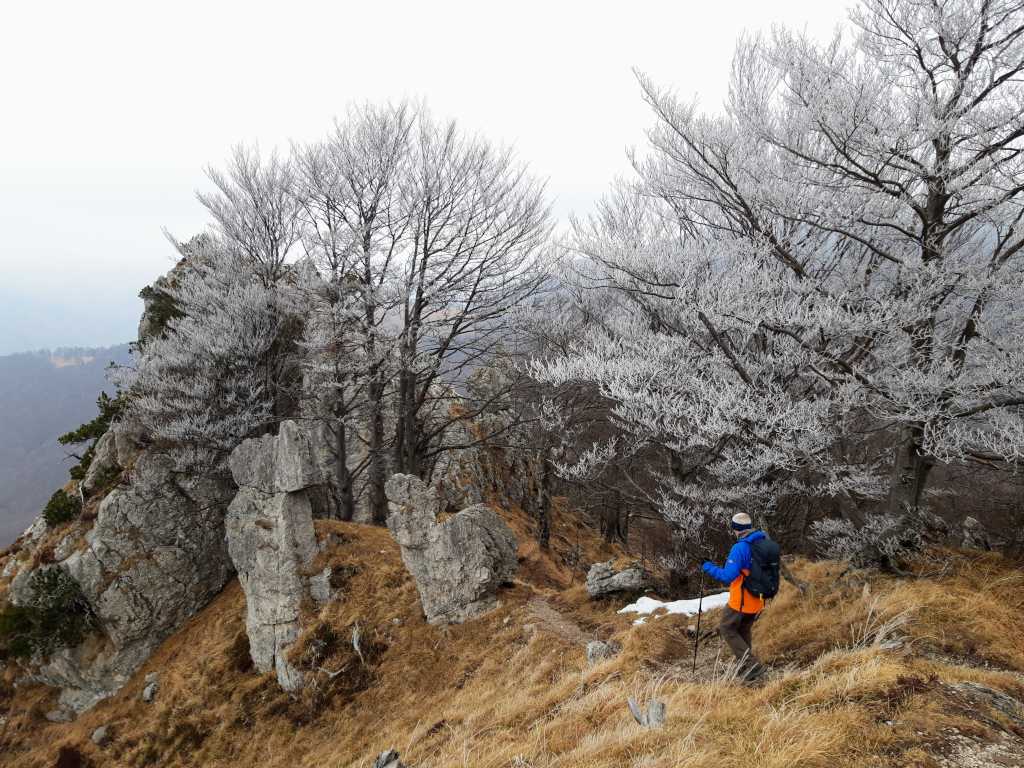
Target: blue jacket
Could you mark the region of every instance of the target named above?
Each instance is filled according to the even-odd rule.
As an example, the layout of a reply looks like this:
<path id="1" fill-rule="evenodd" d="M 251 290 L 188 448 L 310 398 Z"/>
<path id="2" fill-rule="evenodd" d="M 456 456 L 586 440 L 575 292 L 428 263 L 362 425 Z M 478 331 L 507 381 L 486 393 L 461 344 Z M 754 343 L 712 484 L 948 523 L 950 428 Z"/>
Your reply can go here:
<path id="1" fill-rule="evenodd" d="M 730 584 L 740 575 L 742 570 L 750 568 L 751 558 L 750 542 L 765 538 L 764 531 L 756 530 L 736 542 L 731 549 L 724 567 L 719 567 L 710 562 L 705 562 L 702 567 L 704 571 L 717 580 L 725 584 Z"/>

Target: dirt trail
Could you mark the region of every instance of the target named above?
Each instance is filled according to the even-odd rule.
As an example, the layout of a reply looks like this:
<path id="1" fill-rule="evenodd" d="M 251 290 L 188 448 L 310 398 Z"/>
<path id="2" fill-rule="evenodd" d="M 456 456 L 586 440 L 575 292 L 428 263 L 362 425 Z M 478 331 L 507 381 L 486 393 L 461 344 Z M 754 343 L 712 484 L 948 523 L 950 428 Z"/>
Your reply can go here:
<path id="1" fill-rule="evenodd" d="M 585 645 L 596 638 L 582 629 L 577 623 L 556 609 L 548 602 L 540 598 L 530 600 L 527 607 L 532 618 L 536 620 L 540 628 L 556 635 L 573 644 Z"/>

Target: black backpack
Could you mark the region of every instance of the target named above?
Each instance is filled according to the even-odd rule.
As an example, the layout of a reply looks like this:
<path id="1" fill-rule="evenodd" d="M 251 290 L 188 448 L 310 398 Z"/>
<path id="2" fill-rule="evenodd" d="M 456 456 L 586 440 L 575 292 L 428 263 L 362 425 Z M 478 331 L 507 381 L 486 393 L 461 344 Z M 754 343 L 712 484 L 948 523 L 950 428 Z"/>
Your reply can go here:
<path id="1" fill-rule="evenodd" d="M 766 535 L 765 537 L 748 543 L 751 554 L 749 573 L 743 580 L 743 588 L 756 596 L 766 599 L 773 598 L 779 590 L 780 568 L 780 546 Z"/>

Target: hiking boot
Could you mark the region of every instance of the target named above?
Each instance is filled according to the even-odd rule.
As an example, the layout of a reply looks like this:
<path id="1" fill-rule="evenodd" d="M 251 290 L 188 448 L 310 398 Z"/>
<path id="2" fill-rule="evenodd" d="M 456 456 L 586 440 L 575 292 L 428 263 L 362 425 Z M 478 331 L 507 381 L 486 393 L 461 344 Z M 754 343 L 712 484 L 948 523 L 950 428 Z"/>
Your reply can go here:
<path id="1" fill-rule="evenodd" d="M 747 684 L 758 684 L 764 682 L 768 671 L 765 666 L 758 662 L 754 662 L 745 668 L 745 670 L 741 670 L 738 676 L 741 681 Z"/>

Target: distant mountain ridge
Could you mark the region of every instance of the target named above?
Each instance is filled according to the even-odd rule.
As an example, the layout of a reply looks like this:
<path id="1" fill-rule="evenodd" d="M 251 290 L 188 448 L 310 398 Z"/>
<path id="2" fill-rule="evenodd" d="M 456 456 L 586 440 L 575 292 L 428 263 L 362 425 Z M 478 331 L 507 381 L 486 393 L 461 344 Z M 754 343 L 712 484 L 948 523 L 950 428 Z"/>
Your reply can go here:
<path id="1" fill-rule="evenodd" d="M 57 437 L 93 417 L 96 412 L 95 402 L 101 390 L 113 395 L 113 386 L 105 379 L 109 363 L 124 364 L 130 361 L 129 344 L 94 348 L 72 347 L 33 351 L 0 356 L 0 548 L 8 545 L 30 524 L 52 493 L 66 482 L 70 465 L 65 447 L 58 444 Z"/>

